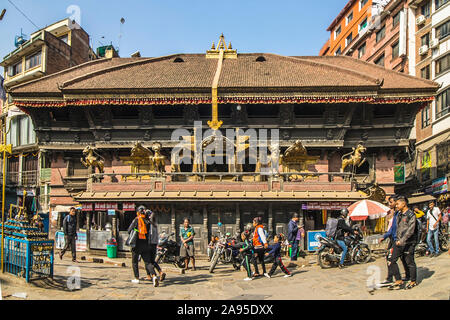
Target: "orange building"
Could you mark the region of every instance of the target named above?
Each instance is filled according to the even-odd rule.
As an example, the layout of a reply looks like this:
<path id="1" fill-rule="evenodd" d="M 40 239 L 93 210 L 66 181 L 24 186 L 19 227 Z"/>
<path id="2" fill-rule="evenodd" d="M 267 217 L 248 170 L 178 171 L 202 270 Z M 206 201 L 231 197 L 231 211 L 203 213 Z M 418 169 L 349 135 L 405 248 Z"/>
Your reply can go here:
<path id="1" fill-rule="evenodd" d="M 320 50 L 319 55 L 322 56 L 340 55 L 345 48 L 359 33 L 364 32 L 368 28 L 372 12 L 372 4 L 373 0 L 350 0 L 327 29 L 330 33 L 330 38 Z"/>

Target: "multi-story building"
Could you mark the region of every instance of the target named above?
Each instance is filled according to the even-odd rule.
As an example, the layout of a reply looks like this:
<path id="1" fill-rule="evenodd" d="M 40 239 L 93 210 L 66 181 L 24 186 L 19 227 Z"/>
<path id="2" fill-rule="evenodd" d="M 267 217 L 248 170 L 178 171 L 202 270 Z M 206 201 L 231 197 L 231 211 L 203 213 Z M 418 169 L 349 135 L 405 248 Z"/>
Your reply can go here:
<path id="1" fill-rule="evenodd" d="M 89 45 L 89 36 L 76 22 L 69 19 L 64 19 L 33 33 L 27 41 L 22 37 L 16 38 L 16 49 L 3 58 L 0 64 L 4 69 L 4 85 L 6 89 L 6 102 L 1 114 L 1 119 L 8 127 L 7 143 L 13 145 L 13 152 L 8 159 L 7 170 L 7 203 L 16 203 L 18 196 L 23 194 L 23 190 L 27 190 L 27 206 L 31 206 L 32 202 L 40 206 L 39 211 L 48 211 L 50 184 L 50 162 L 45 153 L 40 153 L 36 136 L 31 118 L 15 106 L 8 92 L 9 88 L 77 65 L 96 57 Z"/>
<path id="2" fill-rule="evenodd" d="M 385 1 L 350 1 L 333 22 L 327 30 L 331 32 L 331 36 L 327 43 L 320 52 L 319 55 L 345 55 L 376 64 L 389 69 L 401 72 L 408 72 L 407 46 L 407 0 Z"/>
<path id="3" fill-rule="evenodd" d="M 435 101 L 424 107 L 418 113 L 416 119 L 416 173 L 418 186 L 422 191 L 436 195 L 447 190 L 433 189 L 433 185 L 441 185 L 440 181 L 444 180 L 448 177 L 450 170 L 449 144 L 450 132 L 450 0 L 413 0 L 409 2 L 410 29 L 410 73 L 419 77 L 433 80 L 440 85 Z"/>
<path id="4" fill-rule="evenodd" d="M 368 197 L 361 192 L 377 183 L 385 192 L 380 191 L 381 198 L 394 192 L 394 162 L 404 156 L 418 108 L 433 98 L 438 86 L 431 81 L 412 77 L 345 56 L 312 57 L 290 57 L 261 53 L 239 54 L 224 43 L 222 36 L 218 46 L 202 54 L 178 54 L 154 58 L 107 58 L 94 61 L 10 89 L 14 103 L 31 115 L 35 124 L 40 147 L 51 155 L 51 207 L 81 203 L 84 211 L 79 214 L 80 225 L 87 230 L 88 247 L 95 249 L 104 248 L 107 237 L 106 222 L 111 222 L 114 230 L 118 229 L 119 248 L 124 248 L 125 230 L 134 217 L 135 208 L 143 203 L 157 213 L 161 231 L 177 233 L 183 217 L 189 216 L 197 235 L 194 245 L 203 252 L 210 236 L 216 233 L 220 221 L 224 230 L 233 233 L 240 230 L 256 216 L 262 217 L 270 232 L 284 232 L 292 213 L 299 213 L 307 231 L 323 229 L 327 214 L 336 213 L 349 202 Z M 347 167 L 351 154 L 362 163 L 357 167 Z M 181 146 L 186 153 L 175 151 Z"/>

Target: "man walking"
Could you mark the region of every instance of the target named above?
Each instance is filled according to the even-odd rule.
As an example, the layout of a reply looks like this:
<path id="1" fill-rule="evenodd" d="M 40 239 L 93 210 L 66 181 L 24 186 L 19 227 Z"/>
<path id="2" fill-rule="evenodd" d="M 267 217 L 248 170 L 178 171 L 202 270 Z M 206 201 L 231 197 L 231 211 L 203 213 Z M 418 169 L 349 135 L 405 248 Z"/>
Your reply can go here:
<path id="1" fill-rule="evenodd" d="M 288 227 L 288 232 L 287 239 L 289 243 L 289 247 L 291 248 L 291 255 L 290 260 L 293 261 L 297 261 L 298 248 L 299 240 L 297 240 L 298 228 L 298 222 L 299 218 L 297 213 L 295 213 L 292 218 L 289 222 Z"/>
<path id="2" fill-rule="evenodd" d="M 427 242 L 430 252 L 430 257 L 435 257 L 439 255 L 439 224 L 442 217 L 440 210 L 437 206 L 436 208 L 434 201 L 429 201 L 429 209 L 427 213 Z M 433 243 L 432 239 L 434 236 L 434 249 L 433 247 Z"/>
<path id="3" fill-rule="evenodd" d="M 62 259 L 65 253 L 69 247 L 71 248 L 72 258 L 72 262 L 76 262 L 76 249 L 77 231 L 76 210 L 73 206 L 70 209 L 69 215 L 66 216 L 63 221 L 63 228 L 65 243 L 64 247 L 60 253 L 60 259 Z"/>
<path id="4" fill-rule="evenodd" d="M 403 255 L 408 268 L 411 282 L 406 287 L 406 289 L 410 289 L 416 286 L 417 268 L 414 259 L 414 251 L 417 239 L 416 226 L 416 215 L 408 208 L 407 199 L 404 197 L 398 197 L 396 203 L 396 207 L 398 211 L 396 221 L 397 223 L 396 240 L 393 247 L 392 254 L 390 254 L 388 263 L 389 273 L 393 275 L 396 281 L 388 288 L 392 290 L 397 290 L 402 288 L 404 284 L 403 280 L 401 278 L 399 268 L 397 264 L 398 259 Z"/>

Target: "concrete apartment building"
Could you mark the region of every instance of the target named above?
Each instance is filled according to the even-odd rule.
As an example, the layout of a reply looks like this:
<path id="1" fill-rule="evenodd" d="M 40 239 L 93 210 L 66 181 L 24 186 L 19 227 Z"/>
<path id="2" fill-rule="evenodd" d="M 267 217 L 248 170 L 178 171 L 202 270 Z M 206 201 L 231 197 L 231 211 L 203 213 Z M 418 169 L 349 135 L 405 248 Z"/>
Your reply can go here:
<path id="1" fill-rule="evenodd" d="M 75 21 L 64 19 L 31 34 L 28 40 L 23 39 L 23 35 L 16 37 L 16 49 L 3 58 L 0 64 L 4 69 L 4 85 L 6 92 L 6 100 L 1 113 L 1 121 L 8 126 L 9 132 L 6 143 L 13 145 L 13 153 L 9 156 L 7 164 L 7 209 L 10 203 L 16 203 L 17 197 L 23 195 L 23 190 L 27 190 L 26 206 L 33 206 L 40 211 L 47 212 L 50 192 L 50 166 L 49 155 L 39 151 L 37 140 L 33 124 L 30 117 L 24 113 L 13 103 L 8 93 L 9 88 L 80 64 L 92 60 L 95 56 L 89 44 L 89 36 Z"/>
<path id="2" fill-rule="evenodd" d="M 401 192 L 410 193 L 414 191 L 433 193 L 432 186 L 435 179 L 442 179 L 450 171 L 448 150 L 450 130 L 449 106 L 450 96 L 450 56 L 449 52 L 450 28 L 450 0 L 406 0 L 364 1 L 350 0 L 328 28 L 331 37 L 320 51 L 319 55 L 344 55 L 376 64 L 386 68 L 437 82 L 441 85 L 435 101 L 424 105 L 416 115 L 415 130 L 411 131 L 411 139 L 417 142 L 412 146 L 410 159 L 405 159 L 406 171 L 406 185 L 400 186 Z"/>
<path id="3" fill-rule="evenodd" d="M 411 51 L 409 72 L 413 75 L 432 80 L 441 85 L 434 102 L 423 107 L 416 116 L 416 166 L 417 178 L 422 192 L 432 193 L 436 196 L 440 194 L 442 190 L 437 189 L 432 186 L 448 179 L 450 168 L 449 162 L 450 112 L 450 0 L 427 0 L 423 1 L 415 0 L 409 2 L 409 37 L 410 41 L 409 46 Z"/>

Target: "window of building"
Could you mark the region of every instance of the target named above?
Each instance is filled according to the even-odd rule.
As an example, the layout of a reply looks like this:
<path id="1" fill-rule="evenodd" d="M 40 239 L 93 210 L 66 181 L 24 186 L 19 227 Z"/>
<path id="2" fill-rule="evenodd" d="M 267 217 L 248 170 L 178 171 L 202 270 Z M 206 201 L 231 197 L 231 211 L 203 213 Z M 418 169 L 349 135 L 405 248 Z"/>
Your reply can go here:
<path id="1" fill-rule="evenodd" d="M 336 50 L 335 55 L 338 56 L 336 55 L 341 55 L 341 47 L 340 47 Z"/>
<path id="2" fill-rule="evenodd" d="M 385 26 L 383 26 L 376 34 L 376 42 L 378 42 L 384 38 L 385 36 Z"/>
<path id="3" fill-rule="evenodd" d="M 20 62 L 8 67 L 8 76 L 11 77 L 12 77 L 18 74 L 22 73 L 22 62 Z"/>
<path id="4" fill-rule="evenodd" d="M 427 65 L 427 66 L 421 69 L 421 78 L 430 80 L 430 65 Z"/>
<path id="5" fill-rule="evenodd" d="M 400 22 L 400 15 L 401 11 L 398 12 L 398 13 L 393 16 L 393 28 L 395 28 Z"/>
<path id="6" fill-rule="evenodd" d="M 421 113 L 422 119 L 422 128 L 426 128 L 427 127 L 431 124 L 430 117 L 430 106 L 426 106 L 426 107 L 422 109 L 422 115 Z"/>
<path id="7" fill-rule="evenodd" d="M 429 46 L 430 34 L 429 33 L 425 34 L 425 35 L 421 37 L 421 46 Z"/>
<path id="8" fill-rule="evenodd" d="M 368 0 L 360 0 L 359 7 L 360 10 L 367 4 Z"/>
<path id="9" fill-rule="evenodd" d="M 383 67 L 385 66 L 385 56 L 384 54 L 382 55 L 378 58 L 375 60 L 375 64 Z"/>
<path id="10" fill-rule="evenodd" d="M 366 50 L 366 43 L 365 43 L 359 47 L 358 52 L 358 58 L 362 58 L 365 54 Z"/>
<path id="11" fill-rule="evenodd" d="M 341 32 L 341 26 L 339 26 L 335 31 L 335 39 L 337 39 L 337 38 Z"/>
<path id="12" fill-rule="evenodd" d="M 437 10 L 444 5 L 450 1 L 450 0 L 435 0 L 435 4 L 436 10 Z"/>
<path id="13" fill-rule="evenodd" d="M 11 127 L 9 132 L 7 136 L 7 144 L 12 144 L 13 147 L 32 144 L 36 142 L 36 137 L 33 125 L 31 120 L 29 116 L 20 116 L 12 118 L 11 123 Z"/>
<path id="14" fill-rule="evenodd" d="M 440 40 L 450 35 L 450 20 L 448 21 L 436 28 L 436 38 Z"/>
<path id="15" fill-rule="evenodd" d="M 59 38 L 60 40 L 67 44 L 68 44 L 68 34 L 65 35 Z"/>
<path id="16" fill-rule="evenodd" d="M 430 3 L 428 0 L 428 2 L 421 6 L 421 14 L 427 18 L 430 16 Z"/>
<path id="17" fill-rule="evenodd" d="M 352 12 L 347 16 L 346 21 L 347 26 L 353 19 L 353 12 Z"/>
<path id="18" fill-rule="evenodd" d="M 439 75 L 446 71 L 450 69 L 450 53 L 447 54 L 447 55 L 437 60 L 436 61 L 436 75 Z"/>
<path id="19" fill-rule="evenodd" d="M 25 70 L 27 70 L 35 67 L 41 65 L 41 52 L 39 52 L 35 54 L 26 58 L 25 66 Z"/>
<path id="20" fill-rule="evenodd" d="M 360 23 L 359 28 L 359 32 L 364 31 L 362 30 L 366 29 L 367 25 L 367 18 L 366 18 Z"/>
<path id="21" fill-rule="evenodd" d="M 347 46 L 352 42 L 353 38 L 353 36 L 351 32 L 349 36 L 347 36 L 346 41 L 346 46 Z"/>
<path id="22" fill-rule="evenodd" d="M 450 112 L 450 88 L 447 88 L 446 90 L 438 94 L 436 100 L 436 119 L 438 119 L 442 117 Z"/>
<path id="23" fill-rule="evenodd" d="M 395 58 L 399 57 L 399 42 L 398 42 L 393 45 L 392 46 L 392 59 L 397 59 Z"/>

